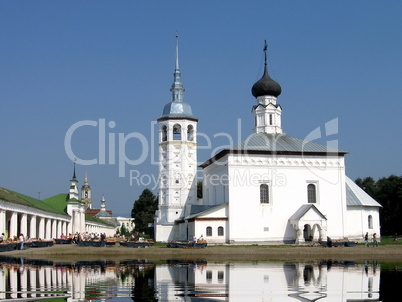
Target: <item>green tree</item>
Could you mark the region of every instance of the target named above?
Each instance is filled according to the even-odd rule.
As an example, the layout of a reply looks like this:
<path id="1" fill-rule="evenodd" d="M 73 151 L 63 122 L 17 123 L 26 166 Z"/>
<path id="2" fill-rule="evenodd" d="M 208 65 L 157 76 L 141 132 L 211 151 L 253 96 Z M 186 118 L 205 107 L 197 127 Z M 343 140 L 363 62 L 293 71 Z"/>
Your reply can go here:
<path id="1" fill-rule="evenodd" d="M 145 188 L 142 193 L 139 197 L 134 203 L 131 214 L 131 216 L 135 221 L 135 231 L 141 233 L 143 232 L 153 237 L 153 231 L 149 228 L 148 224 L 154 222 L 154 216 L 158 206 L 158 202 L 157 197 L 153 194 L 151 190 Z"/>
<path id="2" fill-rule="evenodd" d="M 395 175 L 390 175 L 392 176 L 382 178 L 378 180 L 376 184 L 378 192 L 377 193 L 377 200 L 383 207 L 380 212 L 382 220 L 382 230 L 385 234 L 392 235 L 396 233 L 401 234 L 402 232 L 402 178 Z"/>
<path id="3" fill-rule="evenodd" d="M 126 236 L 126 237 L 130 236 L 130 233 L 124 224 L 122 224 L 120 228 L 119 234 L 122 235 Z"/>
<path id="4" fill-rule="evenodd" d="M 377 197 L 377 191 L 376 181 L 371 177 L 365 177 L 364 179 L 358 178 L 355 181 L 356 184 L 360 187 L 368 194 L 373 198 L 376 199 Z"/>
<path id="5" fill-rule="evenodd" d="M 371 177 L 367 177 L 363 179 L 359 178 L 354 182 L 358 185 L 367 193 L 383 206 L 380 210 L 381 232 L 384 235 L 402 234 L 402 177 L 394 175 L 390 175 L 392 176 L 380 178 L 377 182 Z"/>

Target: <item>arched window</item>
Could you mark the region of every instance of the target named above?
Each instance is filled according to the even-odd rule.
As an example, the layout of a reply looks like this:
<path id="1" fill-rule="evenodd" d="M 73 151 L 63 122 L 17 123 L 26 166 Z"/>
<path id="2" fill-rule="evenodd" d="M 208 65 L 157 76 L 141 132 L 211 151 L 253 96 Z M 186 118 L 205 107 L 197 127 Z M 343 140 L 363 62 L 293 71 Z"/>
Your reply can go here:
<path id="1" fill-rule="evenodd" d="M 212 236 L 212 226 L 211 228 L 210 226 L 206 228 L 206 236 Z"/>
<path id="2" fill-rule="evenodd" d="M 187 140 L 189 141 L 193 141 L 194 139 L 194 127 L 191 125 L 189 125 L 187 129 Z"/>
<path id="3" fill-rule="evenodd" d="M 224 236 L 224 229 L 221 225 L 219 228 L 218 226 L 218 236 Z"/>
<path id="4" fill-rule="evenodd" d="M 261 184 L 260 187 L 260 203 L 269 203 L 269 186 L 266 184 Z"/>
<path id="5" fill-rule="evenodd" d="M 369 215 L 368 218 L 368 227 L 369 229 L 373 229 L 373 219 L 371 215 Z"/>
<path id="6" fill-rule="evenodd" d="M 308 203 L 316 203 L 316 186 L 313 184 L 309 184 L 307 187 L 308 199 Z"/>
<path id="7" fill-rule="evenodd" d="M 206 271 L 206 279 L 207 283 L 211 283 L 212 281 L 212 272 L 213 271 L 210 270 Z"/>
<path id="8" fill-rule="evenodd" d="M 223 283 L 224 279 L 224 272 L 222 271 L 218 271 L 218 283 Z"/>
<path id="9" fill-rule="evenodd" d="M 167 127 L 165 124 L 162 128 L 162 140 L 163 142 L 167 141 Z"/>
<path id="10" fill-rule="evenodd" d="M 173 140 L 181 140 L 181 126 L 179 124 L 175 124 L 173 127 Z"/>

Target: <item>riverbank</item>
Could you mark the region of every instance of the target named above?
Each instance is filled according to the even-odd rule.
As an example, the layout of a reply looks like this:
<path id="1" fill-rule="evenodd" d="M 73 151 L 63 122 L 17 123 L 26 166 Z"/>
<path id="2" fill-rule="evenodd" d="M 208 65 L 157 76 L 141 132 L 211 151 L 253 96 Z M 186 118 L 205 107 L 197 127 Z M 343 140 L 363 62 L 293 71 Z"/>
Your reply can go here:
<path id="1" fill-rule="evenodd" d="M 281 246 L 211 246 L 201 249 L 192 249 L 170 248 L 163 246 L 156 246 L 145 248 L 130 248 L 121 246 L 103 247 L 81 247 L 74 245 L 53 245 L 55 246 L 43 248 L 30 248 L 26 250 L 19 250 L 0 253 L 0 256 L 6 256 L 21 257 L 29 259 L 43 259 L 58 262 L 70 262 L 86 260 L 103 260 L 118 261 L 128 259 L 146 259 L 152 261 L 159 261 L 171 259 L 204 259 L 210 261 L 271 261 L 280 260 L 284 261 L 297 260 L 304 260 L 309 261 L 313 260 L 354 261 L 371 261 L 394 262 L 402 262 L 402 245 L 381 245 L 378 247 L 367 247 L 360 245 L 353 247 L 335 247 L 327 248 L 319 246 L 314 247 L 310 246 L 297 246 L 293 245 Z"/>

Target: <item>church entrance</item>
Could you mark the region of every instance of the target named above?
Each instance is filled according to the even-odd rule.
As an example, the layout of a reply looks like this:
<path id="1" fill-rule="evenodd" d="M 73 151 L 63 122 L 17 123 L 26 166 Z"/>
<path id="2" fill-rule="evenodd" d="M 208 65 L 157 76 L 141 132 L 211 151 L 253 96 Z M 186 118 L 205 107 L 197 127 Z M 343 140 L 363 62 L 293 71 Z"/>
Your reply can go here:
<path id="1" fill-rule="evenodd" d="M 310 225 L 309 224 L 305 224 L 304 226 L 303 233 L 303 237 L 305 241 L 305 242 L 309 242 L 313 240 L 313 233 Z"/>
<path id="2" fill-rule="evenodd" d="M 305 241 L 306 242 L 311 242 L 315 241 L 316 242 L 322 240 L 322 235 L 323 237 L 322 231 L 322 227 L 318 224 L 314 224 L 312 228 L 309 224 L 305 224 L 303 230 L 303 238 Z"/>

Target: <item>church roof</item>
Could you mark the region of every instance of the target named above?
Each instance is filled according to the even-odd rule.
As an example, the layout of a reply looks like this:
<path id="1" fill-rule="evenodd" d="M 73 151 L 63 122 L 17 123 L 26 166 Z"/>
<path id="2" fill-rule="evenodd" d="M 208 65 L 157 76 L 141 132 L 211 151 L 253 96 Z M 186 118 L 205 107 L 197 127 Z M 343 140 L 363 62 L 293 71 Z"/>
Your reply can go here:
<path id="1" fill-rule="evenodd" d="M 288 219 L 291 221 L 296 221 L 302 218 L 306 213 L 312 209 L 322 218 L 326 220 L 326 218 L 317 208 L 314 204 L 304 204 Z"/>
<path id="2" fill-rule="evenodd" d="M 192 113 L 191 107 L 187 102 L 181 101 L 171 101 L 165 105 L 162 115 L 158 120 L 169 119 L 175 118 L 178 119 L 185 118 L 194 120 L 198 120 L 197 119 Z"/>
<path id="3" fill-rule="evenodd" d="M 307 155 L 340 155 L 342 156 L 348 152 L 339 149 L 320 144 L 297 138 L 283 134 L 273 134 L 264 132 L 262 133 L 255 133 L 242 142 L 233 145 L 228 148 L 221 151 L 216 155 L 201 165 L 204 168 L 216 160 L 222 157 L 228 153 L 264 154 L 277 154 L 300 155 L 302 154 Z"/>
<path id="4" fill-rule="evenodd" d="M 347 205 L 350 206 L 365 206 L 378 207 L 382 207 L 380 204 L 369 195 L 353 181 L 350 178 L 346 177 L 346 182 L 345 180 L 346 188 L 346 197 Z"/>
<path id="5" fill-rule="evenodd" d="M 100 211 L 94 216 L 97 217 L 112 217 L 112 214 L 108 211 Z"/>
<path id="6" fill-rule="evenodd" d="M 317 153 L 345 153 L 347 152 L 338 149 L 305 140 L 282 134 L 258 133 L 252 135 L 248 138 L 238 144 L 233 145 L 230 149 L 233 150 L 249 150 L 260 151 L 283 152 L 300 152 L 304 153 L 308 152 Z"/>
<path id="7" fill-rule="evenodd" d="M 262 96 L 273 96 L 278 97 L 281 93 L 281 86 L 269 76 L 267 69 L 265 65 L 264 73 L 261 79 L 255 83 L 252 87 L 252 95 L 257 98 L 257 97 Z"/>
<path id="8" fill-rule="evenodd" d="M 216 210 L 222 208 L 222 207 L 227 205 L 229 203 L 221 203 L 223 204 L 215 205 L 191 205 L 190 211 L 189 215 L 184 218 L 185 219 L 191 219 L 199 216 L 211 210 Z"/>

